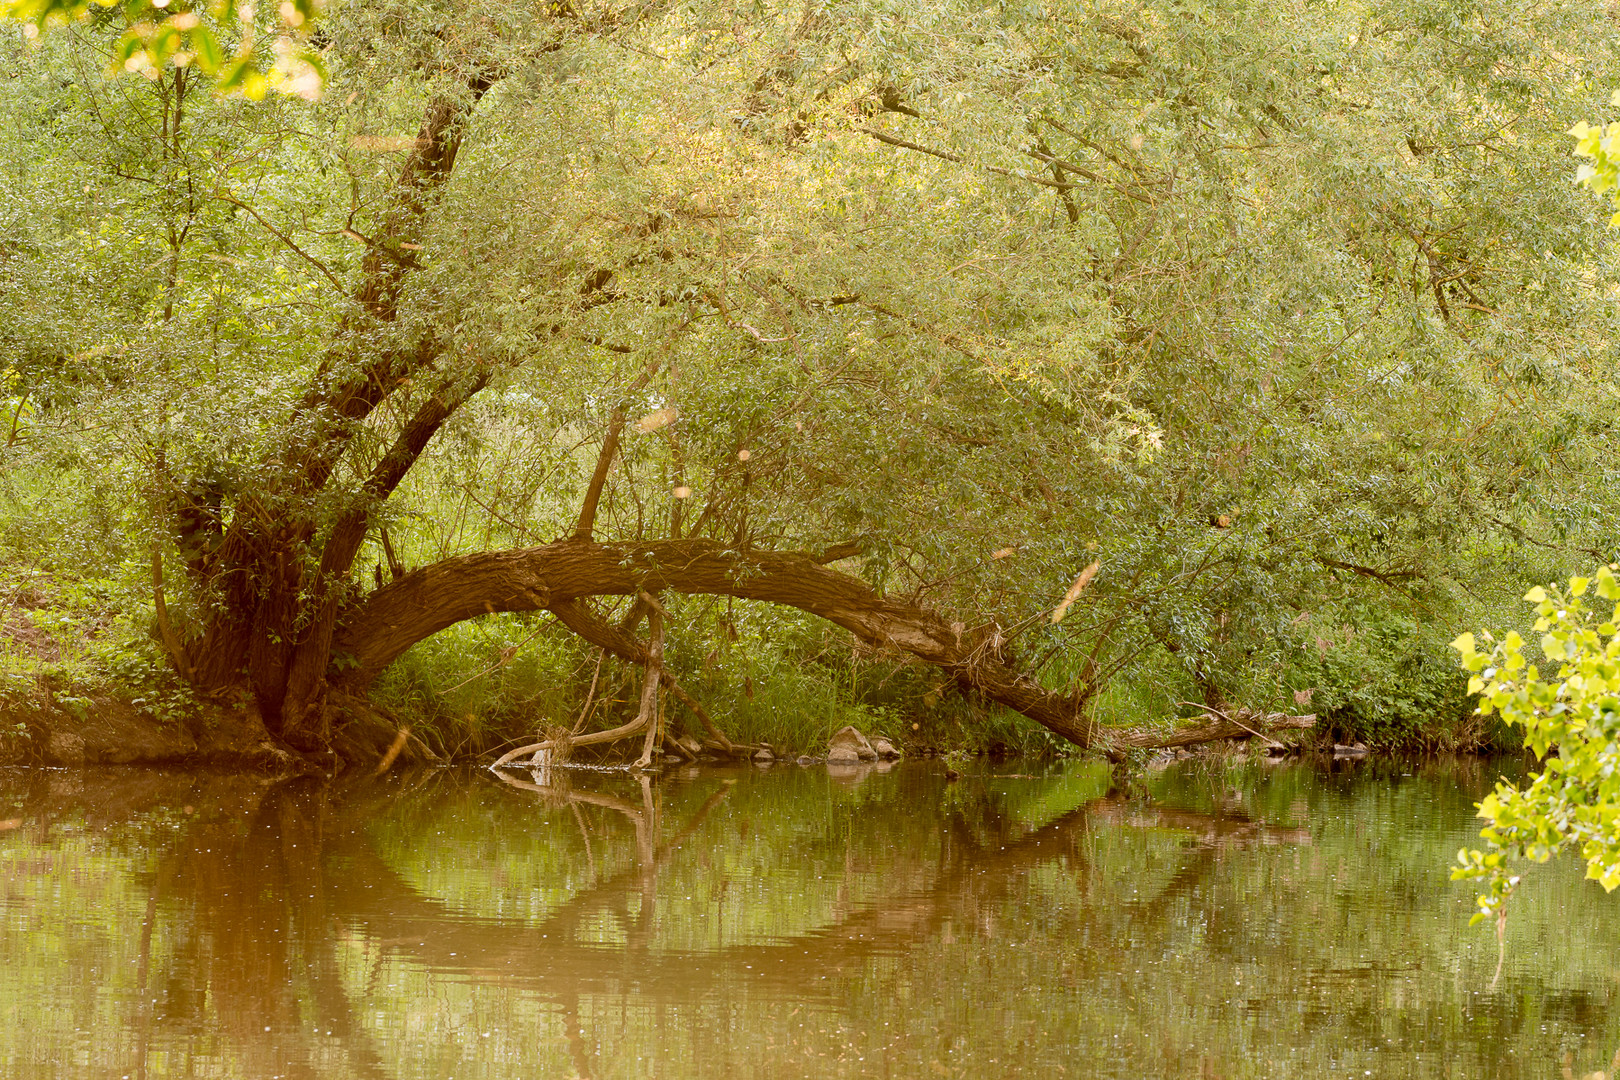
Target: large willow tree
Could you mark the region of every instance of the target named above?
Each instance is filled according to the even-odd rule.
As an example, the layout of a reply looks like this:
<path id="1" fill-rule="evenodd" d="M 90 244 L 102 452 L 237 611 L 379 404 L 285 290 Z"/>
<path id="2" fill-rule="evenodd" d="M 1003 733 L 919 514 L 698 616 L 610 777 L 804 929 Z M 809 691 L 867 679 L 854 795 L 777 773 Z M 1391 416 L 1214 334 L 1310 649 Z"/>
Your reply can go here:
<path id="1" fill-rule="evenodd" d="M 412 644 L 469 617 L 540 609 L 614 655 L 646 663 L 665 595 L 710 594 L 785 604 L 827 618 L 872 645 L 913 655 L 1083 746 L 1159 745 L 1177 735 L 1099 730 L 1089 708 L 1107 679 L 1149 652 L 1177 658 L 1213 708 L 1225 708 L 1235 674 L 1310 640 L 1309 612 L 1356 589 L 1432 607 L 1513 550 L 1612 544 L 1612 485 L 1558 497 L 1546 479 L 1568 470 L 1606 481 L 1610 354 L 1604 256 L 1575 206 L 1560 132 L 1595 109 L 1614 59 L 1589 32 L 1607 10 L 1597 3 L 799 3 L 357 3 L 334 10 L 314 37 L 330 76 L 320 101 L 218 99 L 187 66 L 102 78 L 119 26 L 79 28 L 12 51 L 6 78 L 5 338 L 18 394 L 31 395 L 37 449 L 53 430 L 94 431 L 151 551 L 158 631 L 176 668 L 198 688 L 252 707 L 294 749 L 320 751 L 377 675 Z M 610 618 L 604 597 L 636 598 Z"/>

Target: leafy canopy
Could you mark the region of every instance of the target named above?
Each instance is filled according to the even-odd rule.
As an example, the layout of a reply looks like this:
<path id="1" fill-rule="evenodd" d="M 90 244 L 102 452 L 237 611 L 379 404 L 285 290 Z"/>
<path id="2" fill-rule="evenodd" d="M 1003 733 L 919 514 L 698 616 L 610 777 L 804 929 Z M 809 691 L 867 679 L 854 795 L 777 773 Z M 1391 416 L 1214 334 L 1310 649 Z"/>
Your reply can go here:
<path id="1" fill-rule="evenodd" d="M 1608 550 L 1620 483 L 1606 483 L 1613 302 L 1590 268 L 1603 256 L 1556 161 L 1558 133 L 1601 103 L 1588 90 L 1614 65 L 1608 44 L 1585 47 L 1595 3 L 1535 8 L 1488 0 L 1447 26 L 1426 2 L 1303 5 L 1288 15 L 1243 1 L 1026 5 L 840 3 L 683 6 L 345 3 L 320 19 L 332 82 L 318 103 L 279 95 L 255 108 L 188 93 L 200 64 L 186 38 L 146 78 L 59 78 L 101 65 L 123 23 L 161 28 L 189 12 L 223 44 L 224 15 L 175 0 L 166 8 L 82 8 L 98 31 L 45 34 L 0 105 L 6 324 L 0 346 L 18 357 L 17 401 L 39 410 L 13 449 L 54 478 L 69 451 L 117 495 L 95 499 L 168 542 L 171 487 L 212 491 L 223 519 L 284 488 L 280 439 L 309 390 L 384 352 L 425 358 L 345 440 L 345 459 L 322 498 L 287 497 L 314 535 L 362 504 L 370 471 L 435 393 L 481 386 L 377 513 L 405 564 L 559 536 L 571 528 L 608 414 L 625 397 L 631 417 L 672 409 L 678 422 L 629 434 L 602 501 L 603 536 L 672 534 L 814 550 L 857 536 L 874 583 L 1010 627 L 1055 605 L 1086 565 L 1099 570 L 1065 621 L 1031 626 L 1016 641 L 1051 687 L 1102 685 L 1113 672 L 1172 687 L 1160 700 L 1278 702 L 1343 715 L 1367 702 L 1362 626 L 1481 625 L 1475 609 L 1571 570 L 1545 553 L 1573 544 Z M 465 117 L 454 172 L 404 220 L 393 211 L 424 116 L 442 107 Z M 368 257 L 401 270 L 397 316 L 367 326 L 350 304 Z M 177 620 L 202 622 L 218 603 L 204 572 L 168 597 Z M 268 42 L 275 11 L 259 4 L 253 41 Z"/>

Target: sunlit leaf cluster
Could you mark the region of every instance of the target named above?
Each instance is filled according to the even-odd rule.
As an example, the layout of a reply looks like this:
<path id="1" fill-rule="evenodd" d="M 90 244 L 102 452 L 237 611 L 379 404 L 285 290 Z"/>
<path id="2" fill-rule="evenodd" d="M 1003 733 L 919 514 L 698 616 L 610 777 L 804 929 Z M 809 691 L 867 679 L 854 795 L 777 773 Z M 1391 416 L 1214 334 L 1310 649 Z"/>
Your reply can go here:
<path id="1" fill-rule="evenodd" d="M 0 0 L 0 17 L 23 22 L 24 35 L 32 41 L 55 24 L 80 23 L 113 30 L 116 35 L 108 54 L 109 69 L 158 78 L 163 71 L 189 67 L 209 77 L 217 92 L 259 100 L 270 90 L 315 99 L 326 81 L 325 65 L 319 53 L 307 43 L 308 32 L 325 5 L 323 0 L 265 0 L 263 11 L 251 0 Z"/>
<path id="2" fill-rule="evenodd" d="M 1479 694 L 1482 714 L 1498 713 L 1505 722 L 1524 731 L 1525 746 L 1544 761 L 1544 770 L 1523 787 L 1504 781 L 1479 804 L 1479 815 L 1489 823 L 1481 834 L 1489 847 L 1484 851 L 1463 849 L 1452 878 L 1484 882 L 1475 921 L 1504 915 L 1504 905 L 1518 883 L 1515 861 L 1545 862 L 1560 851 L 1573 850 L 1587 863 L 1587 875 L 1611 892 L 1620 882 L 1620 703 L 1620 584 L 1612 564 L 1601 567 L 1593 578 L 1572 577 L 1566 589 L 1536 587 L 1524 598 L 1537 606 L 1535 625 L 1542 664 L 1529 662 L 1536 651 L 1514 630 L 1499 641 L 1463 633 L 1454 643 L 1470 676 L 1469 691 Z"/>

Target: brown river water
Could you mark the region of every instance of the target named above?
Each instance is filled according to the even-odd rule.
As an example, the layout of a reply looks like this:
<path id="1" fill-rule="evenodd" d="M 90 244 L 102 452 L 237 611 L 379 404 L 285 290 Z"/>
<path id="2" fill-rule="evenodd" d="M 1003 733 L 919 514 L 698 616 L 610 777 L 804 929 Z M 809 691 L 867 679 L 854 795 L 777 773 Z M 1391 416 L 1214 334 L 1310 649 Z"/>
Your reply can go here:
<path id="1" fill-rule="evenodd" d="M 979 762 L 952 783 L 935 761 L 833 773 L 826 767 L 683 769 L 645 780 L 621 772 L 440 770 L 336 783 L 132 771 L 0 770 L 0 1078 L 168 1077 L 474 1080 L 589 1077 L 1585 1077 L 1610 1070 L 1620 1044 L 1620 904 L 1569 865 L 1538 868 L 1514 899 L 1500 978 L 1495 933 L 1466 926 L 1472 895 L 1446 875 L 1457 849 L 1477 835 L 1472 805 L 1506 765 L 1481 761 L 1239 764 L 1190 760 L 1117 787 L 1099 763 Z"/>

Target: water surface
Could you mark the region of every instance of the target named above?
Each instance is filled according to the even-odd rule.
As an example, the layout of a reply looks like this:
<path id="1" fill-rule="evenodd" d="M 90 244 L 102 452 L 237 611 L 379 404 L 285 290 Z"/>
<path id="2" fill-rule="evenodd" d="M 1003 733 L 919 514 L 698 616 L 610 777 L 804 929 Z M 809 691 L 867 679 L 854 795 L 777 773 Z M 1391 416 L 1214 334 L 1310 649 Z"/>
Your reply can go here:
<path id="1" fill-rule="evenodd" d="M 1494 934 L 1466 927 L 1472 897 L 1445 875 L 1457 849 L 1477 834 L 1472 805 L 1502 766 L 1483 763 L 1240 766 L 1187 762 L 1119 790 L 1100 764 L 983 763 L 950 784 L 939 765 L 921 761 L 886 770 L 685 770 L 655 779 L 575 771 L 497 781 L 489 772 L 445 770 L 350 784 L 111 771 L 0 770 L 0 1075 L 11 1078 L 220 1077 L 264 1078 L 873 1077 L 1558 1077 L 1607 1070 L 1619 1046 L 1620 904 L 1566 866 L 1535 874 L 1515 899 L 1501 978 Z"/>

